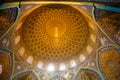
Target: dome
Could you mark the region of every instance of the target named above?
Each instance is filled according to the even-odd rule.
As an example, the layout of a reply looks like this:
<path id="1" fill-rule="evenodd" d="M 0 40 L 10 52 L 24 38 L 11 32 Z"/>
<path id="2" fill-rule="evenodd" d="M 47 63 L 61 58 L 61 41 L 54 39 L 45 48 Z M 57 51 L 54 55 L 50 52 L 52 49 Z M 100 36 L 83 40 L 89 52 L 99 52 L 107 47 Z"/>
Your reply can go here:
<path id="1" fill-rule="evenodd" d="M 73 6 L 66 5 L 60 4 L 50 4 L 48 5 L 38 6 L 24 15 L 24 18 L 21 18 L 18 22 L 13 31 L 17 34 L 12 34 L 13 38 L 12 42 L 14 43 L 10 44 L 14 46 L 12 50 L 16 49 L 19 51 L 15 53 L 21 54 L 19 55 L 23 57 L 22 58 L 27 60 L 28 63 L 30 59 L 31 64 L 33 62 L 36 64 L 40 62 L 42 64 L 55 63 L 56 65 L 56 61 L 58 63 L 67 62 L 73 60 L 77 60 L 80 62 L 82 62 L 90 56 L 95 46 L 97 36 L 97 32 L 95 24 L 92 21 L 90 16 L 84 11 Z M 87 43 L 92 43 L 90 44 Z"/>
<path id="2" fill-rule="evenodd" d="M 118 4 L 111 3 L 107 3 L 91 2 L 82 2 L 60 1 L 56 0 L 54 1 L 46 0 L 42 1 L 34 0 L 36 1 L 27 0 L 27 1 L 23 0 L 18 2 L 4 3 L 0 5 L 0 80 L 24 80 L 28 79 L 37 80 L 120 80 L 120 45 L 119 47 L 120 40 L 119 35 L 120 37 L 120 30 L 119 25 L 120 25 L 118 17 L 120 12 Z M 106 2 L 111 2 L 110 0 Z"/>

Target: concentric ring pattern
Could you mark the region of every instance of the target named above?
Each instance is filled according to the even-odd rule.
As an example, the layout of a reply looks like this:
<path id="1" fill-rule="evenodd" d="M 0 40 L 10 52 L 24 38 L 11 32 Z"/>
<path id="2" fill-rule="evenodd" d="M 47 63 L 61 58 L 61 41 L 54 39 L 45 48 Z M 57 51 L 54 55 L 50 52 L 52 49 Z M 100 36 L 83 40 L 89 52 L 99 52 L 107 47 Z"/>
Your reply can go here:
<path id="1" fill-rule="evenodd" d="M 24 22 L 22 30 L 23 33 L 22 34 L 23 39 L 26 45 L 32 53 L 38 55 L 36 56 L 40 56 L 42 59 L 49 60 L 59 60 L 68 59 L 73 56 L 80 52 L 82 49 L 83 51 L 84 46 L 86 46 L 86 41 L 89 39 L 86 39 L 90 36 L 88 26 L 86 21 L 81 13 L 73 8 L 65 5 L 47 5 L 49 6 L 44 6 L 35 10 L 35 11 L 30 14 L 25 22 Z M 38 15 L 35 15 L 36 14 Z"/>
<path id="2" fill-rule="evenodd" d="M 44 5 L 36 8 L 26 16 L 25 17 L 20 19 L 17 24 L 13 30 L 13 33 L 17 33 L 12 35 L 13 36 L 13 40 L 11 44 L 12 46 L 13 44 L 12 50 L 24 57 L 27 61 L 28 62 L 32 63 L 34 61 L 52 62 L 58 62 L 69 61 L 73 59 L 75 59 L 79 60 L 80 57 L 80 62 L 84 61 L 88 56 L 89 55 L 90 55 L 94 48 L 97 36 L 97 31 L 95 27 L 96 27 L 93 23 L 89 15 L 82 10 L 80 10 L 77 8 L 73 6 L 66 5 L 60 4 L 50 4 L 48 5 Z"/>

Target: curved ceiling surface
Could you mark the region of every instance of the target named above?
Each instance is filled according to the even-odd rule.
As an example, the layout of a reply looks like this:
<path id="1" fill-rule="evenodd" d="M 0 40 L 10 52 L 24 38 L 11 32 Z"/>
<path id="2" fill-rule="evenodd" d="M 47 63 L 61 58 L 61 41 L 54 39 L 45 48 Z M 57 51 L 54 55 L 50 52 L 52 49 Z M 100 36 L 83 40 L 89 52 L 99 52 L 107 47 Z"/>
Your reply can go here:
<path id="1" fill-rule="evenodd" d="M 90 15 L 83 10 L 78 8 L 74 6 L 65 5 L 61 4 L 51 4 L 49 5 L 45 5 L 37 7 L 31 11 L 27 13 L 26 13 L 25 17 L 22 17 L 18 22 L 13 31 L 13 33 L 15 32 L 16 34 L 13 34 L 13 40 L 11 41 L 13 46 L 13 50 L 17 49 L 17 53 L 25 59 L 28 60 L 30 59 L 33 63 L 37 63 L 40 61 L 43 63 L 50 63 L 50 62 L 54 63 L 59 62 L 59 63 L 63 62 L 67 62 L 71 60 L 77 59 L 80 62 L 84 61 L 84 59 L 89 57 L 89 56 L 93 50 L 95 45 L 97 36 L 97 32 L 95 24 L 92 21 Z M 90 43 L 92 44 L 87 44 Z"/>
<path id="2" fill-rule="evenodd" d="M 17 80 L 22 79 L 27 80 L 25 79 L 40 80 L 84 80 L 82 79 L 89 80 L 93 79 L 96 80 L 119 80 L 120 71 L 120 51 L 119 42 L 120 42 L 119 38 L 120 34 L 119 22 L 118 15 L 119 17 L 119 10 L 117 7 L 110 5 L 108 10 L 108 5 L 102 3 L 99 5 L 105 5 L 100 7 L 99 8 L 98 4 L 94 6 L 92 5 L 83 5 L 67 3 L 61 3 L 62 1 L 50 4 L 48 0 L 44 5 L 37 3 L 33 4 L 25 2 L 25 3 L 21 5 L 21 8 L 15 5 L 12 6 L 8 3 L 2 6 L 2 8 L 0 4 L 0 23 L 1 21 L 0 28 L 0 79 L 5 80 L 10 79 Z"/>

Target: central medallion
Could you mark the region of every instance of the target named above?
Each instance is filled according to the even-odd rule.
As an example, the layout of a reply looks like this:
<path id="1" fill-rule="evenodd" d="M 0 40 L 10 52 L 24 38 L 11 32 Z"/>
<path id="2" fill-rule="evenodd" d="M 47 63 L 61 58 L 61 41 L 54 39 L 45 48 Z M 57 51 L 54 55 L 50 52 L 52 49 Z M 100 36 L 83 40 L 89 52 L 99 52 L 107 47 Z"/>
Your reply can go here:
<path id="1" fill-rule="evenodd" d="M 46 30 L 48 34 L 49 35 L 53 37 L 57 38 L 63 35 L 64 35 L 64 34 L 66 30 L 66 26 L 64 22 L 65 21 L 60 20 L 62 19 L 54 18 L 56 19 L 52 19 L 47 22 L 46 26 Z"/>

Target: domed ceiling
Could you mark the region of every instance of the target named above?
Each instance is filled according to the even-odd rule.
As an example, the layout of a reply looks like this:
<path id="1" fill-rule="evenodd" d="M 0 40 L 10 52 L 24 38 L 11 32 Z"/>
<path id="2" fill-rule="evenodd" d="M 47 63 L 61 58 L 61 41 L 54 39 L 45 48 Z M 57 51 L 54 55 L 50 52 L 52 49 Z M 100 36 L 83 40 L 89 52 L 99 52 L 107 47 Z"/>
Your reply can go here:
<path id="1" fill-rule="evenodd" d="M 118 18 L 119 14 L 119 10 L 117 7 L 104 5 L 104 9 L 96 4 L 93 6 L 93 4 L 86 5 L 87 3 L 80 5 L 76 4 L 72 5 L 67 3 L 65 4 L 61 3 L 57 3 L 51 4 L 29 4 L 25 3 L 20 6 L 12 5 L 12 7 L 8 8 L 9 4 L 3 4 L 0 8 L 1 13 L 0 14 L 0 71 L 0 79 L 5 80 L 10 80 L 8 79 L 17 80 L 73 80 L 119 80 L 120 73 L 118 72 L 120 68 L 120 46 L 119 48 L 120 42 L 120 35 L 119 20 Z M 105 8 L 105 6 L 112 9 Z M 4 7 L 8 7 L 5 10 Z M 117 10 L 116 12 L 113 8 Z"/>
<path id="2" fill-rule="evenodd" d="M 95 46 L 95 44 L 97 36 L 97 29 L 95 25 L 91 20 L 88 14 L 86 13 L 82 10 L 76 8 L 76 7 L 60 4 L 53 4 L 49 5 L 46 5 L 38 7 L 35 9 L 30 13 L 24 17 L 19 21 L 13 30 L 13 35 L 12 33 L 13 38 L 11 40 L 11 45 L 13 45 L 12 50 L 17 50 L 16 54 L 20 55 L 26 62 L 29 57 L 31 61 L 30 64 L 34 63 L 37 65 L 38 62 L 39 64 L 39 61 L 44 64 L 53 63 L 57 64 L 59 63 L 63 63 L 63 61 L 66 65 L 71 60 L 79 60 L 79 62 L 82 62 L 82 57 L 86 57 L 87 58 L 91 53 Z M 92 24 L 94 25 L 89 25 Z"/>

